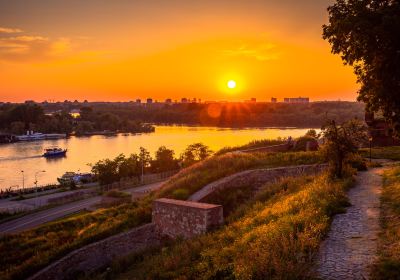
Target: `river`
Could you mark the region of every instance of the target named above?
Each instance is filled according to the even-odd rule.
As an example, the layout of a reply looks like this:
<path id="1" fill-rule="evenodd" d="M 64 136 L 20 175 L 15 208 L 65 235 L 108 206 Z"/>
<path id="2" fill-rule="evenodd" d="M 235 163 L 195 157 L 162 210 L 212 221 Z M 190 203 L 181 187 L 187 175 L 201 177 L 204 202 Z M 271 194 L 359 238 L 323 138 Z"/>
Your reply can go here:
<path id="1" fill-rule="evenodd" d="M 67 171 L 82 172 L 91 171 L 89 164 L 105 158 L 113 158 L 122 153 L 127 155 L 131 153 L 138 153 L 141 146 L 149 150 L 153 156 L 158 147 L 163 145 L 174 150 L 177 157 L 191 143 L 201 142 L 208 146 L 214 151 L 227 146 L 243 145 L 253 140 L 282 138 L 290 136 L 297 137 L 305 134 L 308 129 L 280 128 L 259 128 L 235 129 L 208 127 L 168 126 L 156 126 L 155 132 L 146 134 L 107 136 L 73 137 L 66 139 L 16 143 L 0 145 L 0 189 L 11 187 L 22 187 L 22 181 L 25 180 L 25 187 L 30 187 L 34 185 L 35 173 L 37 173 L 38 185 L 57 183 L 57 178 L 63 175 Z M 41 156 L 44 149 L 52 146 L 57 146 L 68 149 L 67 157 L 48 159 Z"/>

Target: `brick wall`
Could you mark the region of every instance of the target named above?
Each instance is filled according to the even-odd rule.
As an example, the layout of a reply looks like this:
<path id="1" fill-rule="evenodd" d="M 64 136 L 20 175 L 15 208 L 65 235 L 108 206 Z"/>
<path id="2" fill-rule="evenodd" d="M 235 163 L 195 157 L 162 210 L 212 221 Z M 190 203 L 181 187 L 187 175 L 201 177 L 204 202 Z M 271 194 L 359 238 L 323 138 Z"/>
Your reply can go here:
<path id="1" fill-rule="evenodd" d="M 186 238 L 190 238 L 194 236 L 208 231 L 218 226 L 223 224 L 223 210 L 221 205 L 208 204 L 170 199 L 163 198 L 154 201 L 153 205 L 152 220 L 155 225 L 157 232 L 162 235 L 166 235 L 173 238 L 180 236 Z"/>

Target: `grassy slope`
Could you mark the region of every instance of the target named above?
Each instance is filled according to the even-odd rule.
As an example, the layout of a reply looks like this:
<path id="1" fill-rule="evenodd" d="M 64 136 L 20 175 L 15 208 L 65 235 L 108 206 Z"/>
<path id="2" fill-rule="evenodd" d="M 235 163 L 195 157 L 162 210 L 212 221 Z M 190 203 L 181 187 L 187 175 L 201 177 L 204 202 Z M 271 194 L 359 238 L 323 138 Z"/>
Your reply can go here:
<path id="1" fill-rule="evenodd" d="M 400 167 L 395 167 L 384 173 L 384 183 L 381 201 L 382 208 L 381 221 L 383 231 L 380 236 L 379 258 L 373 269 L 373 279 L 400 279 Z"/>
<path id="2" fill-rule="evenodd" d="M 228 218 L 228 225 L 215 232 L 200 236 L 191 240 L 178 241 L 157 251 L 150 251 L 143 255 L 136 255 L 115 263 L 109 272 L 96 276 L 96 278 L 113 279 L 117 278 L 124 279 L 277 279 L 306 279 L 309 275 L 309 269 L 312 264 L 311 257 L 318 248 L 320 242 L 329 227 L 331 215 L 343 211 L 343 207 L 348 204 L 344 191 L 352 184 L 351 178 L 340 181 L 331 182 L 325 174 L 317 177 L 307 177 L 293 178 L 271 185 L 266 185 L 263 192 L 254 199 L 244 204 Z"/>
<path id="3" fill-rule="evenodd" d="M 225 147 L 220 150 L 216 152 L 216 155 L 226 154 L 224 153 L 231 152 L 241 150 L 252 149 L 257 148 L 282 144 L 286 143 L 288 141 L 285 139 L 279 138 L 277 139 L 270 139 L 256 140 L 252 141 L 247 144 L 241 146 L 229 147 Z"/>
<path id="4" fill-rule="evenodd" d="M 371 149 L 371 154 L 372 158 L 377 159 L 383 159 L 400 160 L 400 146 L 394 146 L 392 147 L 375 147 Z M 369 158 L 369 149 L 366 148 L 361 150 L 361 154 L 365 157 Z"/>
<path id="5" fill-rule="evenodd" d="M 183 170 L 169 180 L 161 191 L 146 197 L 137 203 L 133 203 L 72 217 L 17 234 L 0 238 L 0 279 L 23 279 L 74 249 L 150 221 L 151 217 L 151 202 L 158 197 L 168 197 L 184 199 L 205 185 L 213 181 L 242 170 L 261 167 L 272 167 L 321 162 L 322 158 L 318 153 L 310 152 L 301 152 L 299 153 L 258 154 L 227 154 L 213 157 Z"/>

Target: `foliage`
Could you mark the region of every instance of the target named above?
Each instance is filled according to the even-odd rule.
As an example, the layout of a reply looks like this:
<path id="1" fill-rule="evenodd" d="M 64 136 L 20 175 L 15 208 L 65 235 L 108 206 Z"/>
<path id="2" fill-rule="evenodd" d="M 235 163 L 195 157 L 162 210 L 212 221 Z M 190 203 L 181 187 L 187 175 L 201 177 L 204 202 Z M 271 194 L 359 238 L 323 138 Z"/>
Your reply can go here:
<path id="1" fill-rule="evenodd" d="M 322 128 L 322 133 L 325 142 L 322 150 L 331 165 L 332 170 L 332 174 L 338 178 L 342 178 L 343 165 L 347 157 L 357 151 L 360 144 L 366 140 L 366 126 L 357 120 L 348 121 L 339 126 L 338 126 L 334 120 L 328 120 L 326 124 Z"/>
<path id="2" fill-rule="evenodd" d="M 143 106 L 129 102 L 121 103 L 82 103 L 68 102 L 44 103 L 38 105 L 46 112 L 62 112 L 64 120 L 55 126 L 51 124 L 51 129 L 58 128 L 54 131 L 46 127 L 49 120 L 55 119 L 54 116 L 46 116 L 36 123 L 31 121 L 33 130 L 41 132 L 47 131 L 65 133 L 71 128 L 63 127 L 63 123 L 72 124 L 72 129 L 78 135 L 95 133 L 104 129 L 111 131 L 130 132 L 152 132 L 155 128 L 144 123 L 199 125 L 206 126 L 231 127 L 321 127 L 326 114 L 330 119 L 334 119 L 339 123 L 355 117 L 361 119 L 364 115 L 364 107 L 363 103 L 347 102 L 323 102 L 304 104 L 267 103 L 245 104 L 240 103 L 216 104 L 199 103 L 195 104 L 174 104 L 170 105 L 154 104 L 150 106 Z M 0 131 L 10 131 L 10 126 L 12 122 L 9 117 L 12 109 L 20 104 L 0 104 Z M 80 117 L 73 119 L 68 113 L 74 109 L 81 110 Z M 217 117 L 209 115 L 210 108 L 216 107 L 222 113 Z M 111 114 L 117 117 L 118 121 L 113 117 L 103 117 L 102 114 Z"/>
<path id="3" fill-rule="evenodd" d="M 212 152 L 208 147 L 201 143 L 196 143 L 189 145 L 183 152 L 181 156 L 181 158 L 182 166 L 187 167 L 195 163 L 203 160 L 210 156 Z"/>
<path id="4" fill-rule="evenodd" d="M 385 117 L 394 123 L 398 132 L 400 128 L 400 100 L 398 95 L 400 91 L 400 38 L 399 34 L 400 26 L 400 2 L 391 0 L 337 0 L 335 4 L 329 8 L 329 24 L 324 26 L 323 37 L 331 43 L 333 53 L 340 54 L 345 64 L 353 66 L 361 87 L 358 99 L 366 103 L 369 110 L 383 112 Z"/>
<path id="5" fill-rule="evenodd" d="M 357 153 L 358 154 L 353 153 L 355 154 L 351 154 L 347 157 L 345 162 L 358 171 L 365 171 L 368 169 L 366 160 L 359 154 Z"/>
<path id="6" fill-rule="evenodd" d="M 98 112 L 89 107 L 82 108 L 82 113 L 81 117 L 75 119 L 68 112 L 73 108 L 66 107 L 56 110 L 49 110 L 56 113 L 45 114 L 45 110 L 48 105 L 30 104 L 6 104 L 0 106 L 0 130 L 16 134 L 24 134 L 27 130 L 31 130 L 46 133 L 72 133 L 74 130 L 77 135 L 83 135 L 106 130 L 110 131 L 133 132 L 154 132 L 154 127 L 142 123 L 138 120 L 131 120 L 125 117 L 122 117 L 110 112 Z"/>
<path id="7" fill-rule="evenodd" d="M 295 151 L 306 151 L 307 149 L 307 143 L 310 142 L 315 142 L 316 140 L 316 138 L 307 134 L 305 135 L 300 137 L 296 139 L 295 145 L 294 148 Z"/>
<path id="8" fill-rule="evenodd" d="M 372 270 L 372 279 L 400 279 L 400 167 L 394 167 L 384 173 L 384 181 L 381 199 L 382 212 L 381 213 L 381 223 L 383 230 L 380 236 L 378 254 L 378 259 Z"/>
<path id="9" fill-rule="evenodd" d="M 117 262 L 109 271 L 97 276 L 107 279 L 309 279 L 313 255 L 318 249 L 319 244 L 329 228 L 330 219 L 334 214 L 342 212 L 348 201 L 343 191 L 353 183 L 350 178 L 338 181 L 331 181 L 328 176 L 323 176 L 296 178 L 273 185 L 273 194 L 267 186 L 265 190 L 267 196 L 260 195 L 258 199 L 249 204 L 243 214 L 218 231 L 200 236 L 190 240 L 179 240 L 171 245 L 164 247 L 159 251 L 150 251 L 143 255 L 136 255 L 121 261 L 122 265 Z"/>
<path id="10" fill-rule="evenodd" d="M 311 129 L 307 131 L 305 135 L 305 136 L 309 136 L 315 139 L 317 139 L 319 136 L 316 131 L 315 129 Z"/>
<path id="11" fill-rule="evenodd" d="M 164 146 L 162 146 L 156 151 L 155 156 L 155 160 L 151 162 L 151 164 L 153 171 L 159 173 L 159 172 L 163 172 L 171 170 L 175 170 L 179 168 L 178 160 L 174 158 L 174 151 L 170 149 L 168 149 Z"/>

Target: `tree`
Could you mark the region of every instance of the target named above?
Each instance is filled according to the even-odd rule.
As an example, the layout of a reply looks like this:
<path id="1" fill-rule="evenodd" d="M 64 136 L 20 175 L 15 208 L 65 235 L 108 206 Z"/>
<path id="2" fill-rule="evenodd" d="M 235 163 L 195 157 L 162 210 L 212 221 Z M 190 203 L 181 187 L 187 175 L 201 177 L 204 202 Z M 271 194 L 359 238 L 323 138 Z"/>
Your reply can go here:
<path id="1" fill-rule="evenodd" d="M 152 159 L 149 152 L 144 148 L 142 147 L 140 147 L 139 159 L 142 170 L 142 173 L 150 166 Z"/>
<path id="2" fill-rule="evenodd" d="M 205 159 L 210 156 L 212 152 L 209 148 L 209 147 L 201 143 L 196 143 L 188 146 L 182 154 L 181 157 L 182 164 L 186 167 L 191 165 L 197 162 Z"/>
<path id="3" fill-rule="evenodd" d="M 179 165 L 178 166 L 178 162 L 174 157 L 174 151 L 170 149 L 168 149 L 164 146 L 162 146 L 156 151 L 155 155 L 155 159 L 152 163 L 152 169 L 156 172 L 163 172 L 178 169 Z"/>
<path id="4" fill-rule="evenodd" d="M 346 159 L 351 155 L 357 151 L 359 146 L 367 140 L 367 130 L 364 124 L 363 124 L 358 120 L 353 120 L 346 122 L 339 126 L 338 126 L 334 120 L 328 120 L 326 124 L 322 128 L 322 135 L 324 139 L 324 145 L 322 150 L 330 164 L 332 173 L 336 178 L 341 178 L 343 174 L 343 166 Z"/>
<path id="5" fill-rule="evenodd" d="M 323 38 L 330 42 L 333 54 L 340 54 L 345 64 L 353 66 L 358 81 L 361 85 L 359 92 L 358 100 L 365 102 L 369 111 L 373 112 L 382 111 L 385 118 L 391 121 L 396 131 L 400 132 L 400 15 L 400 0 L 337 0 L 335 4 L 328 8 L 329 16 L 329 24 L 323 26 Z"/>
<path id="6" fill-rule="evenodd" d="M 92 166 L 92 171 L 98 179 L 99 183 L 102 185 L 110 184 L 119 180 L 118 171 L 118 160 L 114 160 L 106 159 L 105 160 L 101 160 L 96 163 Z M 121 157 L 122 155 L 118 156 Z"/>
<path id="7" fill-rule="evenodd" d="M 307 131 L 305 135 L 306 136 L 313 137 L 311 138 L 317 139 L 318 137 L 318 135 L 315 129 L 311 129 Z"/>
<path id="8" fill-rule="evenodd" d="M 118 171 L 120 178 L 133 177 L 135 176 L 138 177 L 141 175 L 141 163 L 138 155 L 136 154 L 132 154 L 127 158 L 124 157 L 122 161 L 120 161 Z"/>

